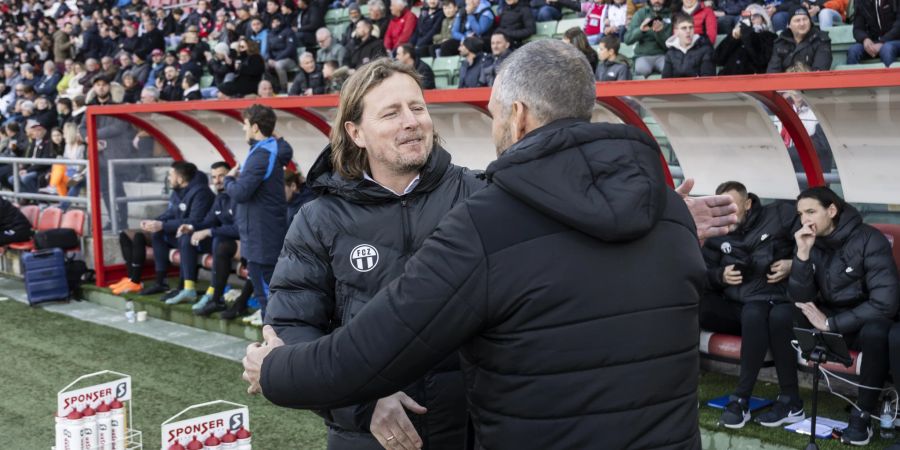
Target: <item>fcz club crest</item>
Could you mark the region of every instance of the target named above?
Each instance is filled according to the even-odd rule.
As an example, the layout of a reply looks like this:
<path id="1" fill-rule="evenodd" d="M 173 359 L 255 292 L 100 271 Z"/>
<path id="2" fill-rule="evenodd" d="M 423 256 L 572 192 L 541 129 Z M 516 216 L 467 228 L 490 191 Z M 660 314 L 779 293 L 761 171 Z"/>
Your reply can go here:
<path id="1" fill-rule="evenodd" d="M 379 254 L 377 250 L 374 246 L 367 244 L 362 244 L 353 248 L 350 255 L 351 264 L 356 271 L 363 272 L 367 272 L 372 270 L 377 264 L 379 260 Z"/>

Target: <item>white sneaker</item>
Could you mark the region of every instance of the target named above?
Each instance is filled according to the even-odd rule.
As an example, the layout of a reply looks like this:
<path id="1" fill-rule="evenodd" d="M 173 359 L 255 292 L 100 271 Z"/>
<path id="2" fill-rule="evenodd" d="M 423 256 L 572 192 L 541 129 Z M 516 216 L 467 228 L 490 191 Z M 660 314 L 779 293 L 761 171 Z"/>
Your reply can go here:
<path id="1" fill-rule="evenodd" d="M 226 304 L 230 304 L 235 302 L 240 295 L 242 290 L 232 288 L 223 294 L 223 299 Z"/>
<path id="2" fill-rule="evenodd" d="M 250 315 L 243 318 L 242 317 L 242 322 L 246 324 L 251 324 L 255 321 L 257 321 L 261 324 L 262 319 L 261 318 L 261 312 L 262 311 L 258 310 L 256 312 Z"/>
<path id="3" fill-rule="evenodd" d="M 261 315 L 258 310 L 258 314 L 254 314 L 253 318 L 250 323 L 251 326 L 258 327 L 262 327 L 263 325 L 263 321 Z"/>

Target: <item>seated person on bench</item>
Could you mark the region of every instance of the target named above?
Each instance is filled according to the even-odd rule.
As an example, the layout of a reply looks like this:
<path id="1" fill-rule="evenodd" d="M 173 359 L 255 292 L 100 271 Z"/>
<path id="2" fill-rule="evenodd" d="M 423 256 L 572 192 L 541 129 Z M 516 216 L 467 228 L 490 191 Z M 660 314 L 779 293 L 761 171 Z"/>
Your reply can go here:
<path id="1" fill-rule="evenodd" d="M 789 280 L 789 293 L 802 313 L 797 326 L 842 334 L 849 349 L 862 350 L 859 384 L 875 389 L 859 389 L 857 406 L 850 410 L 849 426 L 842 432 L 841 441 L 847 444 L 867 445 L 873 434 L 871 414 L 876 412 L 879 396 L 888 371 L 888 333 L 898 309 L 900 291 L 897 271 L 889 242 L 880 231 L 864 223 L 859 212 L 827 187 L 814 187 L 799 194 L 797 206 L 802 226 L 795 234 L 796 252 Z"/>
<path id="2" fill-rule="evenodd" d="M 224 311 L 225 307 L 222 297 L 230 274 L 234 256 L 237 252 L 239 236 L 237 227 L 234 221 L 234 203 L 224 191 L 224 180 L 231 167 L 225 162 L 220 161 L 211 165 L 211 177 L 213 187 L 217 193 L 212 207 L 202 222 L 193 226 L 189 224 L 182 225 L 178 231 L 181 236 L 179 242 L 183 272 L 187 278 L 196 281 L 198 258 L 198 254 L 214 252 L 212 272 L 212 283 L 206 292 L 192 308 L 194 313 L 201 316 L 207 316 L 214 312 Z M 176 296 L 166 301 L 169 305 L 196 300 L 197 292 L 186 288 Z"/>
<path id="3" fill-rule="evenodd" d="M 771 409 L 757 417 L 756 421 L 763 426 L 772 427 L 804 420 L 805 414 L 799 392 L 796 353 L 792 348 L 794 307 L 787 296 L 787 279 L 789 275 L 794 244 L 792 235 L 797 221 L 794 203 L 782 201 L 763 206 L 756 195 L 748 192 L 744 185 L 734 180 L 720 184 L 715 193 L 730 195 L 738 207 L 738 222 L 727 235 L 706 240 L 702 252 L 708 268 L 709 288 L 700 301 L 700 324 L 703 329 L 742 336 L 738 384 L 718 422 L 728 428 L 741 428 L 750 420 L 749 399 L 768 350 L 772 350 L 781 394 Z"/>
<path id="4" fill-rule="evenodd" d="M 25 242 L 31 239 L 33 233 L 31 224 L 28 220 L 15 205 L 0 196 L 0 246 L 20 242 Z"/>
<path id="5" fill-rule="evenodd" d="M 207 176 L 198 170 L 194 164 L 183 161 L 175 161 L 168 172 L 168 182 L 172 190 L 167 210 L 155 220 L 142 220 L 140 230 L 132 230 L 120 232 L 120 245 L 129 275 L 110 287 L 115 294 L 139 291 L 141 295 L 162 293 L 169 290 L 166 279 L 169 266 L 168 249 L 178 247 L 176 235 L 178 228 L 184 224 L 197 224 L 205 217 L 213 202 L 214 196 L 207 184 Z M 144 288 L 140 282 L 141 273 L 146 257 L 146 246 L 148 238 L 151 242 L 154 253 L 156 284 Z M 184 278 L 184 265 L 181 264 L 181 277 L 185 288 L 194 289 L 193 282 Z"/>

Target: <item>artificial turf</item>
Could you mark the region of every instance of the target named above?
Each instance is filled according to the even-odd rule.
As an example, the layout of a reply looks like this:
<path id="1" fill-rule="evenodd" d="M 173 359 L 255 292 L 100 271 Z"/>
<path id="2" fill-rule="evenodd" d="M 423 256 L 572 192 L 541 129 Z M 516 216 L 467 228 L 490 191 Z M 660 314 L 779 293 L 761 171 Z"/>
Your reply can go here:
<path id="1" fill-rule="evenodd" d="M 23 450 L 51 448 L 54 440 L 54 424 L 52 416 L 55 409 L 57 392 L 79 376 L 106 369 L 132 375 L 134 428 L 143 431 L 143 449 L 160 449 L 160 423 L 190 405 L 220 399 L 241 403 L 249 407 L 254 449 L 325 449 L 325 431 L 321 419 L 311 413 L 276 407 L 262 397 L 246 395 L 246 385 L 240 378 L 243 369 L 239 363 L 99 325 L 85 322 L 11 301 L 2 301 L 0 307 L 0 352 L 3 356 L 0 373 L 0 448 Z"/>
<path id="2" fill-rule="evenodd" d="M 261 397 L 246 395 L 246 384 L 240 380 L 241 366 L 237 363 L 100 325 L 85 322 L 11 301 L 2 301 L 0 305 L 0 347 L 4 356 L 0 371 L 0 447 L 14 449 L 45 449 L 52 445 L 54 429 L 52 414 L 55 408 L 57 391 L 81 375 L 105 369 L 131 374 L 133 385 L 133 412 L 136 429 L 143 431 L 145 449 L 159 448 L 159 427 L 163 421 L 190 405 L 217 399 L 223 399 L 247 405 L 250 409 L 254 449 L 325 449 L 325 434 L 321 419 L 311 413 L 276 407 Z M 808 437 L 778 429 L 768 429 L 752 423 L 739 430 L 727 430 L 716 426 L 720 411 L 705 405 L 708 400 L 730 392 L 736 383 L 735 377 L 713 372 L 703 372 L 700 382 L 700 425 L 708 432 L 725 432 L 731 437 L 743 437 L 792 448 L 804 448 Z M 847 421 L 846 402 L 825 392 L 820 392 L 820 416 Z M 774 399 L 778 390 L 775 384 L 759 382 L 753 394 Z M 822 449 L 849 449 L 836 441 L 818 441 Z M 879 439 L 876 426 L 876 437 L 867 448 L 883 448 L 890 443 Z M 809 414 L 811 390 L 801 391 Z M 732 446 L 741 439 L 732 439 Z"/>

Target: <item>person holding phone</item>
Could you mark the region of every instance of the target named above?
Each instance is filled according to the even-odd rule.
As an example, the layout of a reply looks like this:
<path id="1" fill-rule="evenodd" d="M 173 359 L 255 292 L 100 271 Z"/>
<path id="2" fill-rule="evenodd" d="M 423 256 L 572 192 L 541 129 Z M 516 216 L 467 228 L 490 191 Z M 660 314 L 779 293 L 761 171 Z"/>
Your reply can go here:
<path id="1" fill-rule="evenodd" d="M 789 293 L 802 313 L 798 326 L 842 334 L 850 349 L 863 351 L 865 357 L 861 358 L 859 383 L 870 388 L 860 388 L 857 403 L 850 413 L 849 425 L 842 433 L 841 442 L 856 445 L 867 445 L 873 434 L 871 415 L 875 411 L 888 368 L 888 334 L 898 308 L 900 289 L 896 267 L 889 242 L 880 231 L 864 223 L 858 211 L 825 186 L 804 190 L 798 197 L 797 209 L 802 226 L 795 234 L 796 249 L 789 280 Z"/>
<path id="2" fill-rule="evenodd" d="M 787 279 L 791 271 L 793 247 L 792 233 L 798 226 L 794 202 L 781 201 L 765 205 L 740 182 L 728 181 L 719 185 L 715 193 L 731 196 L 738 207 L 738 222 L 727 235 L 706 240 L 702 250 L 707 267 L 708 289 L 700 301 L 700 324 L 702 329 L 739 335 L 742 339 L 739 381 L 722 414 L 719 423 L 727 428 L 740 429 L 750 420 L 749 399 L 768 350 L 772 351 L 781 392 L 774 406 L 757 417 L 756 422 L 767 427 L 774 427 L 803 420 L 805 415 L 799 392 L 795 352 L 790 346 L 795 310 L 787 294 Z"/>

